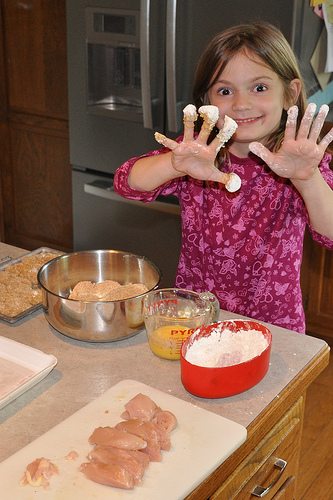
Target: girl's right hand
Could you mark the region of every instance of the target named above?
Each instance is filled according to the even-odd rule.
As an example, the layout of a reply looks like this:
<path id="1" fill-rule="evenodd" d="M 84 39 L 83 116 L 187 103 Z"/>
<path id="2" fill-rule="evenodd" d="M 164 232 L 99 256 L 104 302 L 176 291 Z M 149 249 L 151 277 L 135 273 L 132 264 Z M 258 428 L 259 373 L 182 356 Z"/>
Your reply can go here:
<path id="1" fill-rule="evenodd" d="M 220 171 L 215 167 L 216 149 L 212 143 L 208 145 L 200 137 L 201 132 L 196 139 L 185 140 L 185 136 L 181 143 L 177 143 L 177 142 L 164 136 L 158 135 L 158 142 L 159 142 L 171 150 L 171 162 L 172 166 L 175 171 L 175 177 L 188 175 L 194 178 L 202 180 L 207 180 L 221 182 L 222 175 Z"/>
<path id="2" fill-rule="evenodd" d="M 155 136 L 156 140 L 171 150 L 171 162 L 172 166 L 175 171 L 175 177 L 188 175 L 196 179 L 227 183 L 226 174 L 221 172 L 216 168 L 215 163 L 216 156 L 221 146 L 221 141 L 218 136 L 209 144 L 206 143 L 215 124 L 206 118 L 197 137 L 194 137 L 194 119 L 191 120 L 187 119 L 184 112 L 184 132 L 183 141 L 179 143 L 156 132 Z"/>
<path id="3" fill-rule="evenodd" d="M 231 118 L 225 116 L 224 125 L 211 143 L 207 144 L 208 139 L 213 128 L 218 119 L 218 109 L 214 106 L 203 106 L 199 108 L 199 112 L 204 121 L 198 136 L 194 138 L 194 123 L 197 118 L 196 107 L 190 104 L 184 110 L 184 133 L 183 140 L 179 143 L 156 132 L 155 139 L 171 151 L 164 154 L 156 154 L 144 156 L 136 161 L 130 171 L 127 180 L 130 187 L 137 190 L 152 191 L 163 184 L 174 179 L 187 175 L 199 180 L 218 182 L 224 184 L 229 193 L 237 191 L 241 185 L 241 180 L 237 174 L 220 172 L 215 166 L 215 162 L 218 151 L 233 134 L 238 126 Z"/>

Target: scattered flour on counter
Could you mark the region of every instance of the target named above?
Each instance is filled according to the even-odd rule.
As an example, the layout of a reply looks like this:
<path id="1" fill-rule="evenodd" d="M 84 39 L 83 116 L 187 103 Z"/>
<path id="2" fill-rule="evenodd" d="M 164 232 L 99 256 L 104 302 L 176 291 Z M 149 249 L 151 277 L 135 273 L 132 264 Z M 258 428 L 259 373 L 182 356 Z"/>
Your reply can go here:
<path id="1" fill-rule="evenodd" d="M 196 365 L 206 367 L 224 367 L 229 366 L 247 361 L 260 354 L 268 347 L 268 341 L 260 331 L 254 330 L 241 330 L 237 332 L 233 332 L 229 329 L 216 327 L 212 332 L 210 336 L 206 337 L 202 337 L 194 341 L 192 345 L 188 348 L 185 358 L 189 362 Z"/>

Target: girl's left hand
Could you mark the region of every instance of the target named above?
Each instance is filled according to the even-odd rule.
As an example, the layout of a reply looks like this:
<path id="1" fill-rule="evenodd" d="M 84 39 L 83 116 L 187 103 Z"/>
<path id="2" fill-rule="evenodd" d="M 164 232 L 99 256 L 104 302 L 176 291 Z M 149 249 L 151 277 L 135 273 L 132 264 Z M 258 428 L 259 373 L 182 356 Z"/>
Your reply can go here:
<path id="1" fill-rule="evenodd" d="M 314 103 L 310 103 L 306 110 L 297 133 L 296 128 L 298 110 L 297 106 L 292 106 L 288 111 L 288 118 L 286 124 L 284 140 L 280 149 L 274 153 L 270 152 L 263 144 L 256 142 L 250 143 L 249 147 L 250 151 L 262 158 L 269 167 L 278 175 L 293 180 L 308 180 L 313 176 L 328 146 L 333 139 L 333 128 L 329 131 L 321 141 L 317 144 L 318 138 L 329 109 L 327 105 L 322 105 L 314 122 L 313 122 L 316 106 Z"/>

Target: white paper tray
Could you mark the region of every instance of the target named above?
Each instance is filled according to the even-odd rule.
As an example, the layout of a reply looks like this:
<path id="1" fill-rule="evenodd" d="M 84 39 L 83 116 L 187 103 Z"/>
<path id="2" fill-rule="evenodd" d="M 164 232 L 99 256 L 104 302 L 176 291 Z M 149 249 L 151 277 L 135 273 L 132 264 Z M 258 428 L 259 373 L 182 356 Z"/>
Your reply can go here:
<path id="1" fill-rule="evenodd" d="M 123 380 L 77 412 L 0 464 L 1 498 L 20 500 L 58 500 L 62 499 L 79 500 L 182 500 L 246 440 L 247 433 L 246 428 L 225 418 L 134 380 Z M 126 402 L 140 392 L 150 396 L 159 407 L 173 412 L 177 417 L 178 425 L 171 435 L 171 450 L 163 453 L 162 462 L 152 462 L 144 473 L 143 484 L 129 491 L 112 488 L 89 481 L 78 469 L 81 463 L 86 461 L 87 455 L 92 448 L 88 443 L 88 439 L 94 429 L 99 426 L 114 425 L 119 422 Z M 60 473 L 50 479 L 50 489 L 36 488 L 29 486 L 18 486 L 27 464 L 40 457 L 46 457 L 56 464 Z M 80 455 L 75 462 L 69 462 L 63 458 L 73 449 Z"/>
<path id="2" fill-rule="evenodd" d="M 0 336 L 0 409 L 32 387 L 48 375 L 57 363 L 57 359 L 52 355 L 45 354 L 41 351 L 25 345 Z"/>

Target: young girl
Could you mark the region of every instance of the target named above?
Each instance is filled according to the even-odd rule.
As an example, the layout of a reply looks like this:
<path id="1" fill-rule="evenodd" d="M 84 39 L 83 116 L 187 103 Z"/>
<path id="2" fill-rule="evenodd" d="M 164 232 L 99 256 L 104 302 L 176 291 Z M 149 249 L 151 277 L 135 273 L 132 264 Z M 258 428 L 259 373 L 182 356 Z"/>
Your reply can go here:
<path id="1" fill-rule="evenodd" d="M 314 121 L 315 106 L 311 103 L 306 110 L 304 85 L 292 50 L 280 31 L 265 22 L 232 27 L 216 36 L 204 51 L 198 65 L 193 94 L 196 107 L 208 104 L 217 106 L 219 118 L 213 131 L 205 123 L 196 134 L 188 120 L 184 122 L 184 135 L 175 141 L 164 137 L 162 149 L 128 161 L 117 170 L 114 181 L 115 191 L 125 197 L 146 202 L 154 201 L 158 195 L 174 194 L 179 198 L 182 220 L 182 245 L 175 286 L 200 292 L 209 290 L 216 295 L 222 309 L 304 333 L 305 322 L 300 285 L 300 272 L 305 228 L 308 224 L 314 240 L 333 250 L 333 173 L 329 167 L 331 157 L 325 150 L 333 138 L 333 128 L 322 140 L 318 139 L 329 107 L 323 105 Z M 223 127 L 225 114 L 237 122 L 238 127 L 228 144 L 217 153 L 216 133 Z M 227 191 L 223 182 L 223 172 L 234 172 L 241 178 L 241 188 L 233 194 Z M 203 121 L 198 118 L 199 129 Z"/>

